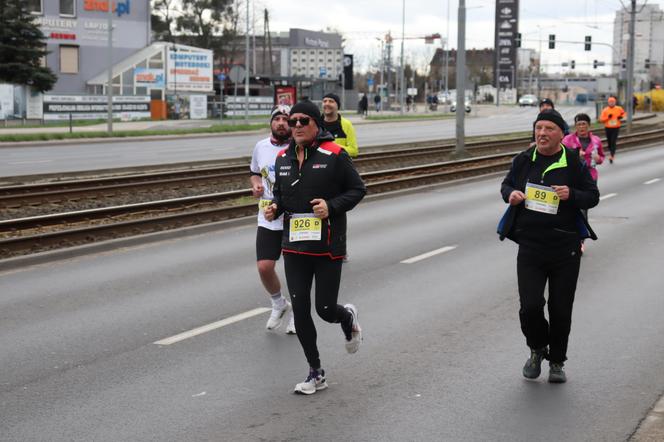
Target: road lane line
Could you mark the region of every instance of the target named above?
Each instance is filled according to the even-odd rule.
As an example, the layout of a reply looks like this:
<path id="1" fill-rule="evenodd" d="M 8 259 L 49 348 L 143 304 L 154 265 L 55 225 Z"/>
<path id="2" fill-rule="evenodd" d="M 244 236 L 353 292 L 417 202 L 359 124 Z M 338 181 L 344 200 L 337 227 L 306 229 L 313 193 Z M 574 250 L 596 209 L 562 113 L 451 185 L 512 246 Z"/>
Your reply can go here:
<path id="1" fill-rule="evenodd" d="M 612 198 L 618 195 L 617 193 L 609 193 L 609 194 L 599 197 L 600 201 Z"/>
<path id="2" fill-rule="evenodd" d="M 155 342 L 156 345 L 170 345 L 213 330 L 262 314 L 272 310 L 268 308 L 261 307 L 218 321 L 181 333 Z"/>
<path id="3" fill-rule="evenodd" d="M 648 185 L 656 183 L 656 182 L 660 181 L 660 178 L 656 178 L 651 180 L 650 180 L 643 183 L 643 184 Z"/>
<path id="4" fill-rule="evenodd" d="M 451 251 L 457 248 L 457 244 L 453 246 L 446 246 L 426 253 L 404 260 L 400 263 L 408 264 L 412 264 L 431 257 Z"/>
<path id="5" fill-rule="evenodd" d="M 53 162 L 53 160 L 33 160 L 29 161 L 11 161 L 6 164 L 11 165 L 16 165 L 33 164 L 37 164 L 44 163 Z"/>

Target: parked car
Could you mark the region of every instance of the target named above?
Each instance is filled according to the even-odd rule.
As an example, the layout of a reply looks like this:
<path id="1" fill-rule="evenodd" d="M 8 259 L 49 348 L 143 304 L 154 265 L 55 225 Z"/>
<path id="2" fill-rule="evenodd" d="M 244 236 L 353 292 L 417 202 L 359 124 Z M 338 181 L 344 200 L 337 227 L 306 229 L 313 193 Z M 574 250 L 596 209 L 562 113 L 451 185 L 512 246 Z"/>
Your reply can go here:
<path id="1" fill-rule="evenodd" d="M 465 111 L 466 113 L 470 113 L 471 112 L 471 108 L 470 101 L 466 100 L 464 104 L 465 104 Z M 450 107 L 450 112 L 454 112 L 456 111 L 457 103 L 456 101 L 453 101 Z"/>
<path id="2" fill-rule="evenodd" d="M 522 96 L 518 99 L 518 103 L 520 107 L 527 106 L 537 106 L 539 101 L 537 97 L 531 94 L 527 94 Z"/>

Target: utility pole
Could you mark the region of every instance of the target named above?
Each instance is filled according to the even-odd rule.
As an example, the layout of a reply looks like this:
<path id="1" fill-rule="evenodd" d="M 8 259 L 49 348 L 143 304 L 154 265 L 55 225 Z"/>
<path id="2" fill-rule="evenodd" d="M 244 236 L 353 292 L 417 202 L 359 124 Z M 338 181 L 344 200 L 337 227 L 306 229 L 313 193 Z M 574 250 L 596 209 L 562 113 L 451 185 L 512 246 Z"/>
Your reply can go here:
<path id="1" fill-rule="evenodd" d="M 450 0 L 447 0 L 447 24 L 446 31 L 445 54 L 445 71 L 444 78 L 445 96 L 447 100 L 449 93 L 448 83 L 449 71 L 449 53 L 450 49 L 449 42 L 450 18 Z"/>
<path id="2" fill-rule="evenodd" d="M 628 118 L 627 133 L 631 133 L 634 108 L 632 99 L 634 91 L 633 75 L 634 71 L 635 45 L 635 27 L 636 5 L 636 0 L 631 0 L 630 20 L 628 29 L 629 37 L 627 57 L 627 91 L 625 99 L 626 100 L 625 104 L 628 110 Z"/>
<path id="3" fill-rule="evenodd" d="M 466 65 L 465 42 L 465 34 L 466 16 L 465 0 L 459 0 L 458 13 L 458 36 L 456 66 L 456 100 L 457 104 L 456 109 L 456 149 L 455 153 L 457 157 L 461 157 L 466 156 L 465 145 L 464 120 L 465 116 L 465 75 Z"/>
<path id="4" fill-rule="evenodd" d="M 404 93 L 404 51 L 405 29 L 405 0 L 402 0 L 402 27 L 401 50 L 401 56 L 400 79 L 399 78 L 400 86 L 400 96 L 399 94 L 400 102 L 400 114 L 403 115 L 404 113 L 405 96 Z"/>
<path id="5" fill-rule="evenodd" d="M 113 75 L 113 39 L 112 35 L 113 27 L 113 10 L 110 0 L 108 3 L 108 66 L 107 89 L 107 103 L 108 107 L 107 124 L 107 130 L 110 135 L 113 131 L 113 111 L 112 107 L 113 95 L 112 85 Z"/>
<path id="6" fill-rule="evenodd" d="M 249 0 L 247 0 L 246 5 L 246 27 L 245 50 L 245 64 L 246 68 L 245 77 L 245 124 L 249 124 L 248 112 L 249 110 L 249 84 L 250 72 L 249 68 L 250 64 L 249 57 L 250 52 L 249 49 L 249 9 Z"/>

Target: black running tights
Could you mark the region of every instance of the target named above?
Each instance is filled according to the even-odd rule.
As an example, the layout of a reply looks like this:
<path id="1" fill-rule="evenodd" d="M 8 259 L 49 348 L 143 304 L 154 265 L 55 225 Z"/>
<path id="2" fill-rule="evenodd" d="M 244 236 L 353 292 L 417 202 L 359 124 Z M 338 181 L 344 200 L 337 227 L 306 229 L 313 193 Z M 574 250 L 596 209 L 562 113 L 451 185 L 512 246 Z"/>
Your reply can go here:
<path id="1" fill-rule="evenodd" d="M 611 156 L 615 156 L 617 144 L 618 135 L 619 135 L 620 128 L 605 128 L 605 133 L 607 138 L 607 142 Z"/>
<path id="2" fill-rule="evenodd" d="M 519 313 L 522 331 L 531 350 L 549 346 L 549 361 L 559 363 L 565 362 L 572 317 L 572 310 L 580 265 L 580 244 L 553 253 L 546 251 L 536 251 L 523 247 L 519 248 L 517 260 L 517 270 L 520 305 Z M 545 319 L 544 308 L 546 302 L 544 292 L 547 281 L 549 289 L 548 304 L 549 322 Z"/>
<path id="3" fill-rule="evenodd" d="M 350 313 L 342 306 L 337 304 L 342 266 L 342 260 L 333 260 L 327 257 L 323 257 L 288 253 L 284 253 L 285 274 L 293 308 L 296 332 L 310 367 L 318 369 L 321 365 L 316 343 L 317 333 L 311 313 L 311 290 L 314 277 L 316 282 L 315 289 L 315 303 L 316 311 L 320 318 L 330 323 L 338 323 L 351 320 Z"/>

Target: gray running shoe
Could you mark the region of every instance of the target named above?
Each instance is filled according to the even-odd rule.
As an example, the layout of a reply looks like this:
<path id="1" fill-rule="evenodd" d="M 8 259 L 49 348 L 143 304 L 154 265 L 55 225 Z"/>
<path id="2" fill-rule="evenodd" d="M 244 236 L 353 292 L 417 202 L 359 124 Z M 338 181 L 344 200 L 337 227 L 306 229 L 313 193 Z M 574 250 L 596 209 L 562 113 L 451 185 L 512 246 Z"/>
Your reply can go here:
<path id="1" fill-rule="evenodd" d="M 541 373 L 541 365 L 543 360 L 548 357 L 548 352 L 546 347 L 539 349 L 531 349 L 531 356 L 526 362 L 523 368 L 523 376 L 529 379 L 536 379 Z"/>
<path id="2" fill-rule="evenodd" d="M 564 363 L 550 363 L 550 368 L 548 382 L 553 383 L 565 383 L 567 380 L 566 375 L 563 369 Z"/>
<path id="3" fill-rule="evenodd" d="M 358 321 L 357 308 L 352 304 L 347 304 L 343 306 L 346 310 L 350 312 L 352 319 L 350 330 L 347 330 L 342 323 L 342 329 L 344 332 L 346 339 L 345 346 L 347 352 L 351 354 L 356 353 L 359 349 L 362 339 L 362 330 Z"/>
<path id="4" fill-rule="evenodd" d="M 299 394 L 310 395 L 315 393 L 328 387 L 325 376 L 325 371 L 321 369 L 316 370 L 316 369 L 311 368 L 308 376 L 304 382 L 296 384 L 294 389 L 294 393 Z"/>

